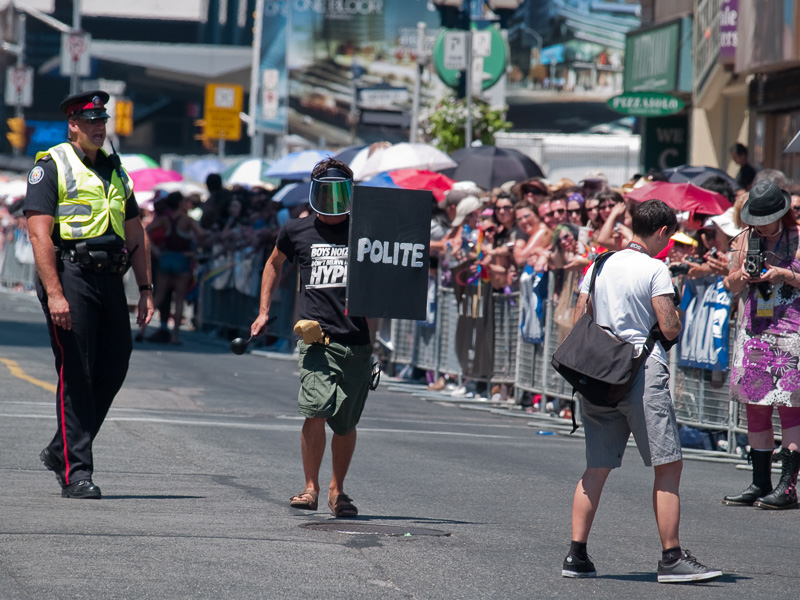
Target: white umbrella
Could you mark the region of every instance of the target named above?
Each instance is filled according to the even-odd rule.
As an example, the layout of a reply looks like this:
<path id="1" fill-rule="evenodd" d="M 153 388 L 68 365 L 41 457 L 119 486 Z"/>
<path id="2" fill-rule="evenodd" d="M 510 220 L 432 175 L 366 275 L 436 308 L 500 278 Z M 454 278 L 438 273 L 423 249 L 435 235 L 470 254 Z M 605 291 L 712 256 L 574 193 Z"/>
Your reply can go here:
<path id="1" fill-rule="evenodd" d="M 240 185 L 252 187 L 255 186 L 262 186 L 268 183 L 264 175 L 264 171 L 269 167 L 270 163 L 264 159 L 256 158 L 250 158 L 242 161 L 227 169 L 222 175 L 222 177 L 226 185 Z"/>
<path id="2" fill-rule="evenodd" d="M 454 160 L 445 153 L 427 144 L 420 144 L 400 143 L 372 153 L 362 166 L 358 165 L 354 169 L 354 180 L 364 180 L 383 172 L 404 169 L 415 169 L 437 171 L 457 166 Z"/>

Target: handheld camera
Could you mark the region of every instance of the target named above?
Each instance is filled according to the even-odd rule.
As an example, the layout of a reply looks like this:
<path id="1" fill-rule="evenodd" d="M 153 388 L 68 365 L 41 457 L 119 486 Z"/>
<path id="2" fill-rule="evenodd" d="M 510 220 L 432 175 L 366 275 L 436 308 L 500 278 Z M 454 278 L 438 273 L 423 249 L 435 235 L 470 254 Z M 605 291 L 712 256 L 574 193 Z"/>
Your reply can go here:
<path id="1" fill-rule="evenodd" d="M 760 277 L 764 266 L 764 259 L 761 250 L 759 239 L 751 237 L 748 241 L 748 245 L 743 265 L 743 269 L 748 276 L 752 278 L 756 278 Z"/>

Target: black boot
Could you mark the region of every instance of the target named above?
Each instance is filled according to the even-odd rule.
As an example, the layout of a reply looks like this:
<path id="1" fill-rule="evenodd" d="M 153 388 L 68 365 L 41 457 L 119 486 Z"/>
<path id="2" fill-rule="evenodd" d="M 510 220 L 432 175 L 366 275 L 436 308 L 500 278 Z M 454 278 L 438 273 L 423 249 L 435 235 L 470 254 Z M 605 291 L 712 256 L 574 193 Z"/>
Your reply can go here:
<path id="1" fill-rule="evenodd" d="M 740 494 L 725 496 L 722 501 L 723 504 L 737 506 L 752 506 L 760 498 L 772 492 L 771 471 L 772 451 L 768 450 L 759 450 L 751 449 L 750 454 L 750 461 L 753 467 L 753 481 L 751 485 Z"/>
<path id="2" fill-rule="evenodd" d="M 754 505 L 759 508 L 766 509 L 785 509 L 796 508 L 798 505 L 797 490 L 796 490 L 798 475 L 800 471 L 800 452 L 784 449 L 782 452 L 782 468 L 780 480 L 772 493 L 758 498 Z"/>

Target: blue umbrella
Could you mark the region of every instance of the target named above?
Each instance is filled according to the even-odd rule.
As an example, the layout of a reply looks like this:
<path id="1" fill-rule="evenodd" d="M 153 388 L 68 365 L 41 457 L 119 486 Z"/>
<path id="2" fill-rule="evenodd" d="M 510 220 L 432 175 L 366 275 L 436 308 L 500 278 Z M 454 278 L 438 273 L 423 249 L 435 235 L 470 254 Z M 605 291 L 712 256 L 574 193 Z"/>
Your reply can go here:
<path id="1" fill-rule="evenodd" d="M 301 180 L 310 178 L 311 171 L 317 163 L 329 157 L 330 153 L 317 150 L 308 150 L 291 153 L 278 160 L 263 173 L 264 177 L 278 178 L 288 180 Z"/>
<path id="2" fill-rule="evenodd" d="M 308 202 L 311 182 L 301 182 L 299 183 L 292 183 L 285 186 L 279 190 L 272 198 L 273 201 L 280 202 L 283 207 L 291 207 Z"/>
<path id="3" fill-rule="evenodd" d="M 388 172 L 383 172 L 368 180 L 360 183 L 358 185 L 373 187 L 391 188 L 397 189 L 401 186 L 396 185 Z"/>

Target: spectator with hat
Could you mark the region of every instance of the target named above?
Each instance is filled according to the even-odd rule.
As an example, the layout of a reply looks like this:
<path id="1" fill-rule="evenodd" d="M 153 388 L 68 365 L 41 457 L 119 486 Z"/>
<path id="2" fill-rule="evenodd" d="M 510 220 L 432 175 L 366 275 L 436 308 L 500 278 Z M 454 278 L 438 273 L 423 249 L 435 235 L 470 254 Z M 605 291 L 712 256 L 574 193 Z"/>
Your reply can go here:
<path id="1" fill-rule="evenodd" d="M 98 90 L 68 96 L 59 106 L 68 119 L 69 140 L 37 154 L 36 163 L 29 174 L 25 207 L 38 276 L 35 287 L 45 315 L 58 374 L 57 393 L 57 433 L 39 456 L 46 468 L 55 472 L 62 488 L 62 497 L 100 499 L 101 490 L 92 480 L 94 469 L 92 446 L 113 400 L 123 384 L 132 348 L 131 329 L 122 275 L 131 263 L 141 293 L 137 309 L 137 324 L 148 323 L 153 313 L 153 293 L 148 242 L 139 214 L 131 180 L 116 154 L 108 155 L 105 150 L 108 93 Z"/>
<path id="2" fill-rule="evenodd" d="M 601 171 L 595 169 L 588 171 L 580 181 L 582 187 L 581 192 L 584 198 L 587 198 L 604 190 L 608 185 L 608 180 L 606 175 Z"/>
<path id="3" fill-rule="evenodd" d="M 740 214 L 741 221 L 748 227 L 747 233 L 735 238 L 730 272 L 724 281 L 731 293 L 744 295 L 743 309 L 740 313 L 730 384 L 731 400 L 744 405 L 746 411 L 750 454 L 753 466 L 752 482 L 743 492 L 723 497 L 723 504 L 771 509 L 795 508 L 798 504 L 796 488 L 800 462 L 800 346 L 800 228 L 790 212 L 790 194 L 766 179 L 754 184 Z M 776 406 L 782 429 L 781 478 L 773 490 L 771 475 L 774 441 L 772 417 Z"/>

